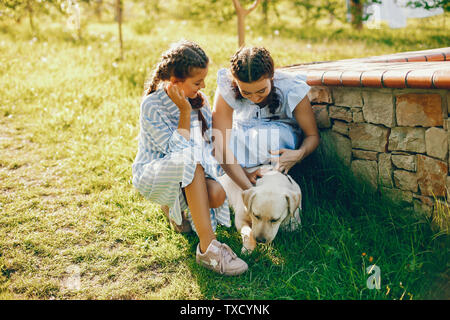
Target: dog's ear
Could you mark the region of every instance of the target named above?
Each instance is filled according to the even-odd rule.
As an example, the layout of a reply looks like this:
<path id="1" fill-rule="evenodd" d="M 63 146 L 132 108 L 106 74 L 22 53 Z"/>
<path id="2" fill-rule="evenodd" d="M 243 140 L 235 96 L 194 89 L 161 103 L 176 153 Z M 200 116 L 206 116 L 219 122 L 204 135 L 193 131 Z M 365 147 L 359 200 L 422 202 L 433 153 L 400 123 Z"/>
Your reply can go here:
<path id="1" fill-rule="evenodd" d="M 256 189 L 255 191 L 254 187 L 252 187 L 242 192 L 242 197 L 244 205 L 247 211 L 250 211 L 252 201 L 256 194 Z"/>
<path id="2" fill-rule="evenodd" d="M 289 209 L 289 214 L 293 215 L 295 211 L 300 207 L 300 211 L 302 209 L 301 206 L 302 195 L 300 189 L 299 192 L 288 190 L 286 194 L 286 198 L 288 203 Z"/>

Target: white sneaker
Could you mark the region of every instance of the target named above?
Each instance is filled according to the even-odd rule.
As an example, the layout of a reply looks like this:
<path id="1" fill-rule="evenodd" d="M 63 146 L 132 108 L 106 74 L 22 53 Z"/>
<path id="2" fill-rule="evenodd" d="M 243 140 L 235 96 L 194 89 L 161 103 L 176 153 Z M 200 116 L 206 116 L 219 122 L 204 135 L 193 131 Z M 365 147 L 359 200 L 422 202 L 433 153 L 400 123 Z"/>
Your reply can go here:
<path id="1" fill-rule="evenodd" d="M 248 265 L 233 252 L 231 248 L 227 245 L 216 240 L 213 240 L 208 247 L 205 253 L 202 254 L 200 250 L 200 245 L 198 244 L 196 252 L 196 259 L 197 263 L 205 267 L 221 274 L 228 275 L 239 275 L 243 273 L 248 269 Z"/>

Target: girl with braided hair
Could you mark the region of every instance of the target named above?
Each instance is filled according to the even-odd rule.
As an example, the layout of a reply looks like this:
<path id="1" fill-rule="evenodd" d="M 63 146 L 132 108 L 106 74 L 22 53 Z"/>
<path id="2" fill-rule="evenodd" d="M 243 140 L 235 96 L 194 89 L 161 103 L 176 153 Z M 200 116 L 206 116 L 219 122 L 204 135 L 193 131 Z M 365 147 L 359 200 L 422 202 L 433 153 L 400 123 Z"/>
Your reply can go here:
<path id="1" fill-rule="evenodd" d="M 140 193 L 150 200 L 159 204 L 177 231 L 188 231 L 192 228 L 200 238 L 196 253 L 197 263 L 224 275 L 239 275 L 249 268 L 226 244 L 217 241 L 214 232 L 218 223 L 231 227 L 229 206 L 224 189 L 216 179 L 219 166 L 217 161 L 212 155 L 211 133 L 207 129 L 211 127 L 211 112 L 206 97 L 200 90 L 205 87 L 205 78 L 208 72 L 208 58 L 204 52 L 197 44 L 187 41 L 182 41 L 175 44 L 163 54 L 146 86 L 140 109 L 140 129 L 137 155 L 132 167 L 133 175 L 133 184 Z"/>
<path id="2" fill-rule="evenodd" d="M 307 94 L 310 88 L 305 82 L 305 78 L 299 75 L 293 75 L 275 70 L 273 60 L 268 50 L 262 47 L 242 47 L 232 56 L 230 70 L 222 69 L 218 71 L 217 86 L 213 111 L 213 127 L 221 138 L 215 140 L 216 157 L 221 164 L 223 169 L 242 190 L 246 190 L 256 183 L 256 178 L 262 174 L 259 170 L 250 173 L 244 169 L 259 165 L 272 163 L 278 170 L 286 174 L 295 165 L 316 149 L 319 143 L 319 134 L 314 115 Z"/>

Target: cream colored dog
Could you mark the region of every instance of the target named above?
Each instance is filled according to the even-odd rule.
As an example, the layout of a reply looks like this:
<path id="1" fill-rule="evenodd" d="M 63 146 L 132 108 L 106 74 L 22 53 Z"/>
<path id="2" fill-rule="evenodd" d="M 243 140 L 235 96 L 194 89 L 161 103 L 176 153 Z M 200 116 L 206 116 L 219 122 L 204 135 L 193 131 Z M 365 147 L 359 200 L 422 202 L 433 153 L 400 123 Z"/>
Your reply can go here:
<path id="1" fill-rule="evenodd" d="M 269 243 L 274 239 L 280 227 L 285 230 L 290 231 L 296 230 L 301 225 L 300 215 L 302 195 L 300 187 L 289 175 L 285 175 L 274 169 L 269 164 L 248 169 L 251 172 L 261 168 L 262 177 L 258 179 L 255 186 L 245 191 L 244 191 L 226 174 L 220 177 L 219 180 L 225 190 L 229 202 L 235 213 L 235 224 L 237 229 L 241 234 L 243 242 L 242 252 L 249 253 L 253 251 L 256 246 L 256 242 Z"/>

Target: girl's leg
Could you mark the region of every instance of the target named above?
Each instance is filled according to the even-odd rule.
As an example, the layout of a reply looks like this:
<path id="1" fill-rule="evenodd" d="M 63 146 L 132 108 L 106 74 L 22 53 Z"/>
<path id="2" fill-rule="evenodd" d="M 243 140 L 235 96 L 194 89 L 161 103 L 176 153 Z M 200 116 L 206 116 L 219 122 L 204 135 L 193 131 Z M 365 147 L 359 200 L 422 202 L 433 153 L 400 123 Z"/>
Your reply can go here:
<path id="1" fill-rule="evenodd" d="M 226 196 L 225 190 L 223 188 L 220 183 L 214 180 L 215 179 L 206 178 L 206 184 L 208 196 L 209 207 L 212 208 L 217 208 L 221 206 L 225 202 Z"/>
<path id="2" fill-rule="evenodd" d="M 199 164 L 197 164 L 192 183 L 185 187 L 185 193 L 187 201 L 191 214 L 200 242 L 200 251 L 205 252 L 212 240 L 216 239 L 215 235 L 212 228 L 210 217 L 210 210 L 208 198 L 208 193 L 205 175 L 203 167 Z"/>
<path id="3" fill-rule="evenodd" d="M 248 269 L 248 265 L 234 253 L 230 247 L 217 241 L 211 225 L 207 183 L 203 167 L 197 164 L 192 182 L 185 188 L 185 192 L 192 219 L 195 225 L 200 242 L 196 250 L 196 261 L 207 268 L 219 273 L 227 275 L 240 275 Z M 216 185 L 209 182 L 210 186 L 217 187 Z"/>
<path id="4" fill-rule="evenodd" d="M 226 193 L 222 186 L 216 180 L 209 178 L 205 178 L 206 185 L 208 198 L 209 208 L 217 208 L 221 206 L 224 202 L 226 198 Z M 188 220 L 184 217 L 181 225 L 177 225 L 170 219 L 169 214 L 169 207 L 162 204 L 161 209 L 169 220 L 175 231 L 182 233 L 186 233 L 192 231 Z M 184 212 L 181 213 L 184 215 Z"/>

